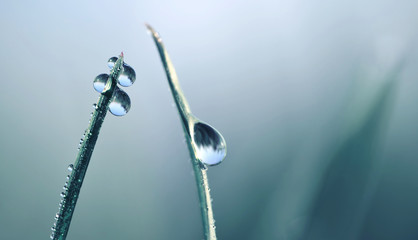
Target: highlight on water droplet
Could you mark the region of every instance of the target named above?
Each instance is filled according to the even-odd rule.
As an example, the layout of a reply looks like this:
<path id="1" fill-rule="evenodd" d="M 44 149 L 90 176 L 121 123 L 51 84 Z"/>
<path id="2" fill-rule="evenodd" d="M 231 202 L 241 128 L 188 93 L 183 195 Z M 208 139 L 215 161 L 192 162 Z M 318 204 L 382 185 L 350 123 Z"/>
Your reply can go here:
<path id="1" fill-rule="evenodd" d="M 109 110 L 113 115 L 118 116 L 122 116 L 126 114 L 130 109 L 131 103 L 130 99 L 126 92 L 118 88 L 116 88 L 110 103 L 109 106 Z"/>
<path id="2" fill-rule="evenodd" d="M 113 68 L 118 58 L 116 57 L 112 57 L 108 60 L 107 64 L 110 69 L 114 69 Z"/>
<path id="3" fill-rule="evenodd" d="M 217 165 L 222 162 L 226 155 L 226 143 L 222 135 L 214 128 L 207 124 L 202 122 L 194 123 L 191 133 L 192 137 L 192 144 L 193 144 L 196 157 L 203 163 L 209 166 Z"/>
<path id="4" fill-rule="evenodd" d="M 118 82 L 121 86 L 125 87 L 129 87 L 130 86 L 135 82 L 136 78 L 136 74 L 133 68 L 128 65 L 124 63 L 123 66 L 122 70 L 118 78 Z"/>
<path id="5" fill-rule="evenodd" d="M 74 167 L 73 164 L 70 164 L 68 167 L 68 171 L 71 171 L 69 172 L 73 171 Z"/>
<path id="6" fill-rule="evenodd" d="M 93 86 L 96 91 L 100 93 L 102 93 L 105 87 L 109 77 L 109 75 L 104 73 L 99 75 L 94 79 L 93 84 Z"/>

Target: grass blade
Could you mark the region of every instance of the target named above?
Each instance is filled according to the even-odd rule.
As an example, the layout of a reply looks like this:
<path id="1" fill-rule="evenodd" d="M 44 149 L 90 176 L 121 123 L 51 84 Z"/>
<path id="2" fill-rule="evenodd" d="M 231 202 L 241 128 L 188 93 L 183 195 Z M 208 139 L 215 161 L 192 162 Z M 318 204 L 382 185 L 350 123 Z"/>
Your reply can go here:
<path id="1" fill-rule="evenodd" d="M 170 88 L 180 116 L 186 139 L 187 144 L 189 151 L 194 172 L 199 196 L 201 213 L 205 239 L 215 240 L 216 238 L 215 223 L 212 206 L 212 199 L 211 197 L 207 174 L 207 168 L 202 162 L 199 156 L 199 149 L 196 147 L 195 130 L 196 123 L 200 122 L 197 118 L 192 115 L 186 99 L 183 94 L 179 84 L 177 75 L 174 67 L 159 35 L 151 26 L 146 25 L 152 36 L 159 52 L 167 77 Z M 219 134 L 221 139 L 216 140 L 225 150 L 224 155 L 226 154 L 226 146 L 223 137 Z M 223 159 L 226 156 L 223 156 L 221 162 Z"/>
<path id="2" fill-rule="evenodd" d="M 110 102 L 117 85 L 117 79 L 121 71 L 123 62 L 123 53 L 120 57 L 116 62 L 110 75 L 106 85 L 96 105 L 91 118 L 90 123 L 84 134 L 84 138 L 80 140 L 80 147 L 74 165 L 68 166 L 71 173 L 67 178 L 68 180 L 64 187 L 64 192 L 60 194 L 62 198 L 59 211 L 55 217 L 56 221 L 52 229 L 51 239 L 56 240 L 65 240 L 69 229 L 72 217 L 84 179 L 95 145 L 99 135 L 100 130 L 109 107 Z"/>

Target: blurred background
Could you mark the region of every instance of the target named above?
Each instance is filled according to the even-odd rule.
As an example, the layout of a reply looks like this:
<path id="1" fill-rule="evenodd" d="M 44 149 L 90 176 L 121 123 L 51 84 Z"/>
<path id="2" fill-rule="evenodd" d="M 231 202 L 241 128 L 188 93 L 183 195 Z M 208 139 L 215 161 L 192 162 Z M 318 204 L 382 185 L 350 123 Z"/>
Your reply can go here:
<path id="1" fill-rule="evenodd" d="M 144 25 L 147 21 L 160 33 L 175 65 L 184 92 L 196 116 L 218 129 L 227 140 L 228 154 L 223 163 L 208 170 L 219 239 L 335 240 L 418 239 L 418 133 L 416 126 L 418 122 L 418 82 L 417 1 L 374 0 L 368 1 L 295 0 L 225 1 L 76 1 L 1 1 L 0 6 L 1 131 L 0 139 L 0 239 L 48 239 L 68 171 L 66 167 L 76 159 L 77 147 L 99 95 L 91 85 L 96 75 L 108 72 L 107 60 L 124 50 L 126 62 L 136 70 L 137 80 L 133 86 L 125 89 L 132 101 L 130 113 L 122 117 L 107 115 L 89 166 L 67 239 L 203 239 L 197 192 L 182 129 L 156 48 Z"/>

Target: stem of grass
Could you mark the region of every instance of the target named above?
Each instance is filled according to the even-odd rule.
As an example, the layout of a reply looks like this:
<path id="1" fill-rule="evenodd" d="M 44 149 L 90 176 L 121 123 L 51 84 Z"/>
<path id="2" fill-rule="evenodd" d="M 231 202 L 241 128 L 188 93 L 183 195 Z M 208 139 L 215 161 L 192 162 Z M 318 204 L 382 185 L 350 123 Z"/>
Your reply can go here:
<path id="1" fill-rule="evenodd" d="M 193 130 L 193 125 L 200 121 L 192 115 L 186 99 L 183 94 L 179 84 L 177 75 L 174 67 L 159 35 L 151 26 L 146 25 L 152 36 L 159 52 L 167 77 L 170 88 L 179 113 L 185 134 L 186 140 L 190 155 L 196 181 L 198 193 L 202 219 L 203 228 L 205 237 L 206 240 L 216 240 L 216 229 L 212 205 L 212 199 L 211 197 L 207 174 L 207 169 L 205 165 L 201 163 L 196 155 L 196 150 L 193 144 L 191 133 Z"/>
<path id="2" fill-rule="evenodd" d="M 95 145 L 99 135 L 100 130 L 109 107 L 110 102 L 116 87 L 118 77 L 122 68 L 123 60 L 123 55 L 117 60 L 117 61 L 110 75 L 105 88 L 96 104 L 88 127 L 85 132 L 83 139 L 80 140 L 80 147 L 74 165 L 70 165 L 69 169 L 72 173 L 67 177 L 68 179 L 64 187 L 64 192 L 61 194 L 62 198 L 59 210 L 55 217 L 56 221 L 52 229 L 51 239 L 56 240 L 65 240 L 69 229 L 72 217 L 86 173 Z"/>

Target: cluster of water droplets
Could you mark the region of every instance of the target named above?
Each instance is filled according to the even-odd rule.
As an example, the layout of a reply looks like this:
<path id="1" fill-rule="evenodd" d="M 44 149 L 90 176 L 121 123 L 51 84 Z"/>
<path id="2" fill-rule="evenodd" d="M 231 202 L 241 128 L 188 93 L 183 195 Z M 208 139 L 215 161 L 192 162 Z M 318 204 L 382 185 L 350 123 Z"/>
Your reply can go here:
<path id="1" fill-rule="evenodd" d="M 66 207 L 67 202 L 66 198 L 69 193 L 68 191 L 69 189 L 69 182 L 71 178 L 71 174 L 74 170 L 74 165 L 72 164 L 71 163 L 68 167 L 68 171 L 71 173 L 66 177 L 67 179 L 63 187 L 63 193 L 62 191 L 60 195 L 61 199 L 59 205 L 58 211 L 55 216 L 54 218 L 55 220 L 52 227 L 51 226 L 52 233 L 50 236 L 51 239 L 54 239 L 58 233 L 56 232 L 57 230 L 57 226 L 58 222 L 57 222 L 60 217 L 60 213 L 64 212 L 61 210 L 65 207 Z"/>
<path id="2" fill-rule="evenodd" d="M 126 114 L 130 110 L 131 102 L 129 97 L 127 93 L 118 87 L 116 87 L 112 97 L 111 102 L 109 105 L 109 110 L 113 115 L 118 116 L 122 116 Z M 117 80 L 119 85 L 123 87 L 129 87 L 135 82 L 136 78 L 136 74 L 133 68 L 124 62 L 122 68 Z M 103 73 L 99 75 L 94 79 L 93 84 L 94 89 L 101 94 L 103 92 L 107 83 L 110 79 L 108 74 Z M 118 59 L 117 57 L 112 57 L 108 60 L 107 64 L 111 71 L 115 64 Z"/>

